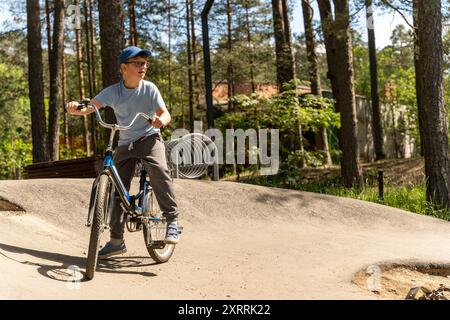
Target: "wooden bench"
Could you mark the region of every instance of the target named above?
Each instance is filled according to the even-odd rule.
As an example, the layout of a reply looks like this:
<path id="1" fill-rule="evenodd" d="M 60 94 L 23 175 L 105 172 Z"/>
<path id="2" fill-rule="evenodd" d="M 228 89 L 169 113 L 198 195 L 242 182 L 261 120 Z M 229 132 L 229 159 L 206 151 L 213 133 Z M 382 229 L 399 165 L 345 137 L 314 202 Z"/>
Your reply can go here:
<path id="1" fill-rule="evenodd" d="M 27 166 L 24 170 L 24 178 L 29 179 L 59 178 L 95 178 L 102 169 L 104 156 L 96 156 L 94 157 L 89 157 L 66 160 L 62 160 L 56 161 L 35 163 Z"/>

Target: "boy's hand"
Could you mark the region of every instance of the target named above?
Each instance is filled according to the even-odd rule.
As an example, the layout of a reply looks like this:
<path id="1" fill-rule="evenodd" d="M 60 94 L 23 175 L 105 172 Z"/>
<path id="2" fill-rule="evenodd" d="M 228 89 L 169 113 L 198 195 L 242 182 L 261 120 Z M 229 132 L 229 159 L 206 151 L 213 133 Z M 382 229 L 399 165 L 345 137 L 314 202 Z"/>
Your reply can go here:
<path id="1" fill-rule="evenodd" d="M 155 115 L 155 116 L 151 118 L 149 122 L 150 122 L 150 123 L 154 128 L 159 129 L 164 126 L 164 125 L 161 120 L 159 116 Z"/>
<path id="2" fill-rule="evenodd" d="M 87 109 L 84 105 L 83 108 L 79 109 L 78 110 L 79 103 L 76 101 L 71 101 L 66 104 L 66 109 L 69 114 L 75 115 L 79 115 L 84 113 Z"/>

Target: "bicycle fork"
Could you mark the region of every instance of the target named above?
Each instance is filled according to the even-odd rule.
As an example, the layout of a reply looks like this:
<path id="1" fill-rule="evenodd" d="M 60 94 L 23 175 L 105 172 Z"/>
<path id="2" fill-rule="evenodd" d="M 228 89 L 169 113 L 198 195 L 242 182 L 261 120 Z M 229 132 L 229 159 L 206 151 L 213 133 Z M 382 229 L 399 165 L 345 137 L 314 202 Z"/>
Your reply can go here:
<path id="1" fill-rule="evenodd" d="M 85 226 L 90 228 L 92 224 L 93 215 L 95 210 L 95 206 L 97 198 L 97 187 L 100 176 L 100 174 L 94 181 L 91 191 L 88 214 L 87 219 Z M 108 228 L 110 224 L 112 210 L 114 209 L 115 193 L 115 185 L 111 182 L 110 186 L 111 190 L 107 193 L 109 194 L 108 205 L 104 213 L 103 218 L 103 222 L 104 230 Z"/>

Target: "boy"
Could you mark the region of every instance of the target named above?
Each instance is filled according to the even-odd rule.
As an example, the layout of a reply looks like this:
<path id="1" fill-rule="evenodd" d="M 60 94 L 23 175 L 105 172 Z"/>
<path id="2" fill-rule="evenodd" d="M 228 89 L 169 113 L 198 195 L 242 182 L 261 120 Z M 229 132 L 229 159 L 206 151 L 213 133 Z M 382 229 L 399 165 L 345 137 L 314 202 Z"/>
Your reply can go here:
<path id="1" fill-rule="evenodd" d="M 130 130 L 120 132 L 119 142 L 114 154 L 114 162 L 125 187 L 129 190 L 135 169 L 136 159 L 143 159 L 144 165 L 154 189 L 155 196 L 167 222 L 167 229 L 165 243 L 170 244 L 176 244 L 179 240 L 177 220 L 178 210 L 165 155 L 165 147 L 160 134 L 160 128 L 165 126 L 171 121 L 171 117 L 157 87 L 151 82 L 144 80 L 148 65 L 147 59 L 150 55 L 150 51 L 133 46 L 129 46 L 123 50 L 119 58 L 120 70 L 122 77 L 121 81 L 104 89 L 94 98 L 90 102 L 98 108 L 109 106 L 114 110 L 119 125 L 128 125 L 138 112 L 143 112 L 150 115 L 154 114 L 150 122 L 140 117 Z M 125 223 L 122 210 L 119 205 L 119 197 L 116 196 L 115 203 L 111 218 L 111 228 L 110 241 L 99 251 L 99 259 L 102 259 L 127 252 L 123 237 Z M 84 115 L 94 112 L 90 107 L 77 110 L 78 102 L 72 101 L 65 106 L 69 114 Z"/>

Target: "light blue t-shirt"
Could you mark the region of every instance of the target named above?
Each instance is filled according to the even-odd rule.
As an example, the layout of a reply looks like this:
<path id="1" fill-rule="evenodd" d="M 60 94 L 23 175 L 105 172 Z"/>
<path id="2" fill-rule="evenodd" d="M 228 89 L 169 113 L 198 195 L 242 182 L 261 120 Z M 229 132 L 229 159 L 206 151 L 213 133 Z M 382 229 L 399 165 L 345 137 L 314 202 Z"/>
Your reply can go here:
<path id="1" fill-rule="evenodd" d="M 113 108 L 117 121 L 119 125 L 129 125 L 138 112 L 142 112 L 152 117 L 155 113 L 156 109 L 165 106 L 163 99 L 156 85 L 149 81 L 141 80 L 138 87 L 132 89 L 126 88 L 121 79 L 121 81 L 104 89 L 95 97 L 104 107 L 109 106 Z M 124 131 L 120 131 L 119 146 L 129 144 L 144 136 L 151 135 L 160 131 L 160 129 L 152 128 L 147 120 L 140 116 L 129 130 Z"/>

